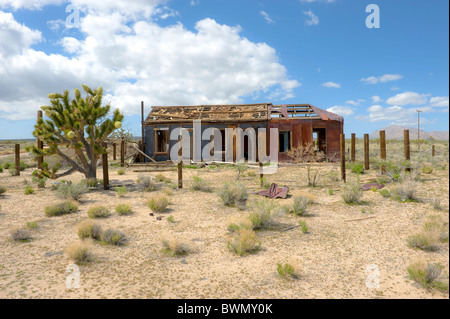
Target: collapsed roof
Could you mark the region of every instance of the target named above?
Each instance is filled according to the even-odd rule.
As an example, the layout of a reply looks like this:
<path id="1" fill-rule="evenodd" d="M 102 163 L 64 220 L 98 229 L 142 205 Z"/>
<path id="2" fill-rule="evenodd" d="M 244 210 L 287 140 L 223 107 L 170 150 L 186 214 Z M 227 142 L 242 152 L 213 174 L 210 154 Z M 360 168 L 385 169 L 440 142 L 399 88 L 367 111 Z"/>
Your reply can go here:
<path id="1" fill-rule="evenodd" d="M 308 104 L 278 105 L 273 105 L 270 103 L 262 103 L 258 104 L 222 105 L 177 106 L 153 106 L 151 111 L 145 120 L 144 125 L 174 123 L 184 123 L 199 120 L 212 123 L 223 122 L 230 123 L 253 122 L 264 122 L 273 119 L 285 120 L 294 119 L 310 119 L 331 120 L 343 122 L 343 118 L 333 113 L 329 112 Z"/>

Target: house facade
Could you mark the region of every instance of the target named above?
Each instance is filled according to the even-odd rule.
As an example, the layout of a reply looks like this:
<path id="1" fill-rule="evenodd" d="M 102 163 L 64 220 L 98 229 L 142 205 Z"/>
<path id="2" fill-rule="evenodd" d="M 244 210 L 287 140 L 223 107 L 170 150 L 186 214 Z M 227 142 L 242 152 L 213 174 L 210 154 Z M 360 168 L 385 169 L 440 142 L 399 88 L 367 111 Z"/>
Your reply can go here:
<path id="1" fill-rule="evenodd" d="M 256 135 L 255 141 L 257 149 L 265 144 L 264 148 L 269 154 L 270 134 L 270 128 L 278 128 L 278 161 L 287 163 L 293 159 L 287 155 L 291 149 L 310 144 L 314 145 L 314 149 L 323 153 L 328 161 L 339 160 L 340 152 L 339 136 L 343 131 L 344 119 L 340 116 L 308 104 L 276 105 L 269 103 L 261 103 L 259 104 L 226 105 L 176 106 L 154 106 L 143 123 L 143 138 L 145 154 L 156 161 L 165 161 L 172 160 L 170 151 L 179 141 L 170 139 L 170 133 L 177 128 L 182 128 L 189 133 L 191 141 L 190 145 L 191 149 L 190 153 L 191 159 L 196 141 L 194 137 L 194 124 L 201 120 L 201 135 L 205 137 L 204 132 L 209 128 L 215 128 L 213 135 L 209 139 L 201 138 L 201 150 L 211 142 L 214 146 L 212 152 L 223 154 L 221 161 L 225 161 L 225 144 L 227 128 L 235 131 L 238 127 L 244 132 L 254 131 Z M 254 147 L 250 140 L 252 136 L 246 133 L 243 137 L 242 142 L 233 135 L 229 143 L 233 150 L 233 159 L 242 149 L 245 158 L 254 153 L 250 148 Z M 217 144 L 216 141 L 223 141 Z"/>

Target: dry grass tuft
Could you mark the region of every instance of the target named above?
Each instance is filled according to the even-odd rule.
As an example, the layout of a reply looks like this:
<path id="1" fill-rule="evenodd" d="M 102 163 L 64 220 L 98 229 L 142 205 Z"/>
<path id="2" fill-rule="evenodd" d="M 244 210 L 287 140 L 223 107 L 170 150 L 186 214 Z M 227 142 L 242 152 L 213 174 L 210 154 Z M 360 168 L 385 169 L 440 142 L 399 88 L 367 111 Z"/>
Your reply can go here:
<path id="1" fill-rule="evenodd" d="M 81 263 L 85 263 L 93 260 L 93 258 L 92 254 L 90 250 L 90 243 L 89 243 L 85 241 L 79 241 L 71 244 L 66 247 L 65 251 L 68 255 L 74 262 L 78 264 Z"/>

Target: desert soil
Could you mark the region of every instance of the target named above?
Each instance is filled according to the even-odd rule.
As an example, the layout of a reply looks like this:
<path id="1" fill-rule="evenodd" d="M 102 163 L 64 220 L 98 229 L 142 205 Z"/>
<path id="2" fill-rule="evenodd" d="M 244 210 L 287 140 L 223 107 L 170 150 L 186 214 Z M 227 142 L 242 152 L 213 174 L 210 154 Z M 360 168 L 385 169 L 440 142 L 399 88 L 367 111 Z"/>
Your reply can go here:
<path id="1" fill-rule="evenodd" d="M 438 198 L 447 206 L 449 191 L 449 169 L 434 171 L 419 188 L 419 202 L 404 203 L 384 198 L 375 191 L 364 191 L 364 205 L 346 205 L 341 198 L 339 184 L 324 177 L 319 188 L 306 188 L 305 168 L 293 166 L 280 167 L 275 175 L 267 176 L 268 181 L 290 186 L 289 198 L 273 200 L 282 205 L 292 204 L 294 197 L 299 194 L 312 194 L 316 202 L 308 207 L 308 217 L 299 217 L 288 214 L 278 218 L 282 228 L 257 232 L 262 244 L 262 250 L 255 254 L 242 257 L 232 254 L 227 248 L 226 242 L 230 235 L 226 228 L 231 217 L 249 215 L 252 200 L 259 198 L 251 193 L 247 210 L 241 211 L 236 208 L 223 206 L 216 192 L 224 181 L 236 181 L 237 171 L 231 168 L 204 169 L 184 169 L 184 188 L 172 190 L 168 212 L 150 216 L 151 210 L 145 205 L 148 198 L 165 194 L 165 187 L 160 183 L 160 188 L 153 192 L 141 192 L 136 185 L 137 173 L 127 167 L 125 175 L 117 175 L 118 168 L 110 168 L 111 185 L 127 185 L 131 191 L 122 199 L 113 191 L 93 190 L 82 198 L 77 213 L 58 217 L 45 217 L 44 207 L 63 201 L 51 187 L 53 181 L 48 181 L 46 189 L 37 189 L 34 195 L 24 195 L 25 180 L 30 184 L 32 168 L 21 172 L 21 176 L 10 176 L 7 171 L 0 173 L 0 185 L 5 185 L 8 189 L 5 195 L 0 197 L 0 298 L 306 298 L 449 298 L 445 294 L 426 290 L 408 278 L 407 267 L 418 259 L 441 263 L 448 274 L 449 266 L 449 244 L 440 244 L 436 252 L 426 252 L 407 247 L 406 239 L 419 230 L 428 215 L 438 215 L 448 221 L 448 212 L 434 210 L 429 199 Z M 78 240 L 75 226 L 81 221 L 87 219 L 87 209 L 99 205 L 107 207 L 113 214 L 108 218 L 96 221 L 104 228 L 115 228 L 124 232 L 129 239 L 128 245 L 120 247 L 91 243 L 95 261 L 80 266 L 80 288 L 67 289 L 66 285 L 67 269 L 73 262 L 64 251 L 65 247 Z M 175 238 L 188 244 L 194 252 L 182 257 L 170 257 L 162 253 L 162 239 Z M 37 220 L 38 228 L 31 230 L 33 239 L 28 243 L 13 242 L 9 232 Z M 277 263 L 298 263 L 301 276 L 297 279 L 282 279 L 276 272 Z M 196 175 L 210 182 L 216 191 L 211 193 L 195 192 L 189 186 Z M 368 287 L 366 283 L 371 265 L 376 265 L 380 272 L 379 287 Z M 133 215 L 121 217 L 113 211 L 118 203 L 127 203 L 133 207 Z M 252 192 L 260 189 L 255 177 L 245 175 L 239 179 Z M 307 222 L 310 233 L 302 234 L 300 227 L 284 232 L 280 230 L 298 224 L 299 218 Z M 64 178 L 73 182 L 82 180 L 83 176 L 77 173 Z M 172 171 L 162 173 L 176 184 L 177 173 Z M 330 164 L 325 170 L 338 170 L 337 166 Z M 167 216 L 173 216 L 175 223 L 167 222 Z M 377 172 L 372 172 L 363 178 L 375 177 Z M 334 196 L 328 193 L 330 187 L 335 190 Z M 349 179 L 354 178 L 354 174 L 348 172 Z M 144 173 L 153 177 L 158 173 Z M 97 171 L 100 178 L 102 173 L 101 168 Z"/>

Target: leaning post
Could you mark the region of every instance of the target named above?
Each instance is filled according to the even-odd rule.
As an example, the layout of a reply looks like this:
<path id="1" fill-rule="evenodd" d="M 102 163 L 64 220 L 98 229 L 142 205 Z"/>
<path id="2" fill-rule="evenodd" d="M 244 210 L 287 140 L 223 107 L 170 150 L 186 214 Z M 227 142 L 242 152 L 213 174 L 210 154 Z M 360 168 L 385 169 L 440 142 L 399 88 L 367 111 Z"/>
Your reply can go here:
<path id="1" fill-rule="evenodd" d="M 370 169 L 369 154 L 369 134 L 364 134 L 364 168 L 365 170 L 369 170 Z"/>
<path id="2" fill-rule="evenodd" d="M 351 162 L 353 162 L 354 163 L 356 159 L 356 149 L 356 135 L 357 134 L 353 133 L 351 135 Z"/>
<path id="3" fill-rule="evenodd" d="M 20 144 L 15 144 L 15 160 L 16 176 L 20 176 Z"/>
<path id="4" fill-rule="evenodd" d="M 404 130 L 404 153 L 405 161 L 410 161 L 410 143 L 409 130 Z M 406 171 L 409 172 L 411 169 L 408 167 L 406 167 Z"/>
<path id="5" fill-rule="evenodd" d="M 346 175 L 345 156 L 345 134 L 341 134 L 340 137 L 340 159 L 341 175 L 341 179 L 345 184 L 346 180 Z"/>
<path id="6" fill-rule="evenodd" d="M 386 156 L 386 135 L 384 130 L 381 130 L 379 134 L 380 134 L 380 156 L 381 160 L 385 162 L 387 157 Z M 383 175 L 386 171 L 386 167 L 385 164 L 382 164 L 381 167 L 381 172 Z"/>
<path id="7" fill-rule="evenodd" d="M 105 150 L 106 151 L 102 154 L 102 158 L 103 176 L 103 186 L 104 190 L 108 190 L 110 189 L 109 182 L 108 163 L 108 162 L 107 144 L 103 142 L 103 147 Z"/>

